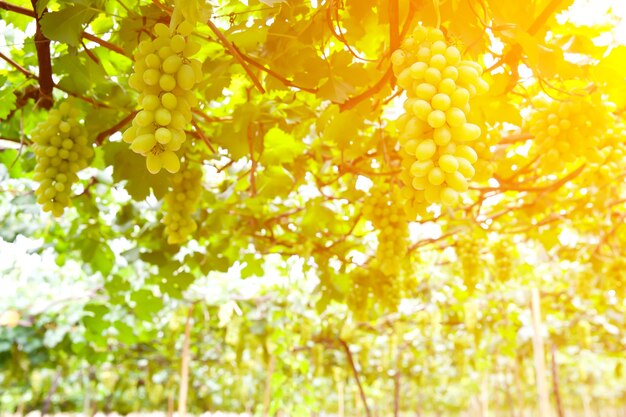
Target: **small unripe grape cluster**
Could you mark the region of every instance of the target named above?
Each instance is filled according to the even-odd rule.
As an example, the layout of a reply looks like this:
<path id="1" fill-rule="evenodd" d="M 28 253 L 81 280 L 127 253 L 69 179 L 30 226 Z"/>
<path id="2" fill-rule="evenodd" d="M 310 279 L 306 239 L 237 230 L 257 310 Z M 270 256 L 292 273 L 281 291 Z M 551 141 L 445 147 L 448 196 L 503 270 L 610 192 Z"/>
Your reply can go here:
<path id="1" fill-rule="evenodd" d="M 473 288 L 478 281 L 479 283 L 482 272 L 482 266 L 480 250 L 480 245 L 478 241 L 470 235 L 466 236 L 462 236 L 457 240 L 455 249 L 460 265 L 464 282 L 468 288 Z"/>
<path id="2" fill-rule="evenodd" d="M 604 132 L 604 145 L 599 151 L 598 161 L 595 165 L 596 169 L 596 173 L 602 183 L 613 181 L 617 175 L 619 175 L 626 164 L 626 125 L 621 122 L 617 122 Z"/>
<path id="3" fill-rule="evenodd" d="M 471 143 L 481 138 L 481 127 L 469 122 L 471 98 L 488 90 L 488 85 L 481 77 L 483 68 L 475 62 L 462 59 L 459 49 L 447 43 L 441 30 L 420 25 L 403 42 L 400 49 L 395 51 L 391 58 L 398 86 L 406 90 L 407 98 L 404 104 L 405 113 L 398 120 L 403 170 L 402 179 L 405 184 L 404 195 L 409 202 L 409 213 L 422 215 L 429 204 L 436 203 L 452 206 L 459 202 L 459 194 L 467 190 L 469 181 L 475 174 L 474 165 L 479 158 Z"/>
<path id="4" fill-rule="evenodd" d="M 134 118 L 131 126 L 123 133 L 123 140 L 131 144 L 130 148 L 135 152 L 145 156 L 147 168 L 152 174 L 157 173 L 163 168 L 172 173 L 177 172 L 180 168 L 180 161 L 177 153 L 186 139 L 185 128 L 192 118 L 191 109 L 197 104 L 192 89 L 202 78 L 202 70 L 200 61 L 191 58 L 200 48 L 199 44 L 187 39 L 193 29 L 192 24 L 183 20 L 173 34 L 168 27 L 160 22 L 153 27 L 157 37 L 151 40 L 145 40 L 140 43 L 134 56 L 134 72 L 129 79 L 129 85 L 140 93 L 139 100 L 141 109 Z"/>
<path id="5" fill-rule="evenodd" d="M 582 159 L 592 163 L 600 163 L 603 158 L 600 148 L 602 147 L 602 135 L 611 124 L 612 120 L 611 112 L 615 109 L 611 102 L 603 102 L 599 94 L 584 97 L 575 97 L 562 101 L 553 100 L 544 96 L 539 96 L 532 100 L 534 110 L 529 119 L 528 126 L 529 131 L 534 137 L 535 146 L 533 154 L 540 156 L 540 167 L 544 170 L 552 172 L 563 170 L 567 164 Z"/>
<path id="6" fill-rule="evenodd" d="M 504 282 L 510 280 L 513 266 L 513 255 L 511 252 L 511 248 L 507 245 L 509 242 L 503 240 L 495 243 L 492 249 L 492 253 L 494 265 L 494 277 L 497 282 Z"/>
<path id="7" fill-rule="evenodd" d="M 371 191 L 371 195 L 366 199 L 363 211 L 364 216 L 371 221 L 375 228 L 379 229 L 378 238 L 378 244 L 376 256 L 382 272 L 388 275 L 396 276 L 400 272 L 408 247 L 408 221 L 398 192 L 387 187 L 382 187 L 378 188 L 374 187 Z"/>
<path id="8" fill-rule="evenodd" d="M 498 165 L 492 148 L 501 141 L 502 137 L 499 131 L 495 129 L 485 129 L 485 131 L 479 140 L 472 145 L 477 154 L 478 158 L 474 166 L 475 170 L 475 174 L 471 181 L 475 182 L 485 182 L 494 176 Z"/>
<path id="9" fill-rule="evenodd" d="M 359 269 L 351 273 L 352 285 L 346 299 L 346 303 L 348 307 L 358 321 L 363 321 L 367 319 L 367 314 L 370 302 L 370 286 L 367 271 Z"/>
<path id="10" fill-rule="evenodd" d="M 78 180 L 77 172 L 88 166 L 88 161 L 93 155 L 94 151 L 87 137 L 87 132 L 80 119 L 80 111 L 72 106 L 71 101 L 65 101 L 60 104 L 57 109 L 50 109 L 47 120 L 38 124 L 32 133 L 33 149 L 36 159 L 34 180 L 39 182 L 39 186 L 35 192 L 38 202 L 46 212 L 50 212 L 55 216 L 61 216 L 65 208 L 71 206 L 71 185 Z"/>
<path id="11" fill-rule="evenodd" d="M 178 244 L 186 242 L 191 234 L 197 229 L 197 225 L 192 216 L 194 212 L 201 193 L 203 175 L 201 170 L 197 168 L 182 167 L 184 168 L 176 173 L 172 178 L 172 189 L 165 195 L 166 213 L 163 220 L 167 237 L 168 244 Z"/>

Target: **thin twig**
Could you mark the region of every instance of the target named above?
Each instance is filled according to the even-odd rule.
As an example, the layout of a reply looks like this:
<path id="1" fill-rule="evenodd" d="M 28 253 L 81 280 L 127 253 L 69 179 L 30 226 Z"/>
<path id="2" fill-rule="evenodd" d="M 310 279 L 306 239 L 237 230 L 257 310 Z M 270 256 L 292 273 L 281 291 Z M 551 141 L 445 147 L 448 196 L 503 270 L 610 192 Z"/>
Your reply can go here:
<path id="1" fill-rule="evenodd" d="M 264 89 L 256 75 L 251 71 L 246 62 L 239 52 L 234 46 L 224 35 L 219 29 L 212 21 L 208 20 L 207 24 L 214 33 L 225 47 L 229 50 L 231 54 L 242 66 L 245 71 L 248 75 L 255 86 L 260 93 L 265 93 L 265 89 Z"/>
<path id="2" fill-rule="evenodd" d="M 96 137 L 95 142 L 97 145 L 101 145 L 107 137 L 114 133 L 118 131 L 133 119 L 137 112 L 138 111 L 133 111 L 127 115 L 127 116 L 111 127 L 99 133 Z"/>
<path id="3" fill-rule="evenodd" d="M 361 383 L 358 371 L 354 362 L 353 356 L 347 343 L 342 339 L 338 338 L 339 343 L 341 344 L 346 354 L 347 359 L 351 369 L 357 385 L 361 399 L 363 403 L 365 410 L 366 417 L 371 417 L 371 413 L 363 387 Z"/>
<path id="4" fill-rule="evenodd" d="M 32 78 L 36 79 L 37 77 L 32 73 L 16 62 L 9 57 L 0 52 L 0 59 L 4 60 L 23 74 L 28 78 Z"/>
<path id="5" fill-rule="evenodd" d="M 82 36 L 83 38 L 88 40 L 119 54 L 126 57 L 130 58 L 126 52 L 121 48 L 109 42 L 99 38 L 92 34 L 83 31 Z"/>

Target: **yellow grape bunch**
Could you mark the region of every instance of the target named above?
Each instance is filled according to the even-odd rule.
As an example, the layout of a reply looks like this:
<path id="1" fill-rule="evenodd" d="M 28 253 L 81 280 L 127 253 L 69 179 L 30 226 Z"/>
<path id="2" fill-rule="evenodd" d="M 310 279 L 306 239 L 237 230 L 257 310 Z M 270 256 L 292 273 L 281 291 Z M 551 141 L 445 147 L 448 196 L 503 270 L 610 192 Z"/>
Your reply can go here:
<path id="1" fill-rule="evenodd" d="M 398 86 L 406 91 L 405 112 L 398 120 L 403 170 L 401 177 L 406 186 L 403 192 L 409 203 L 407 209 L 411 215 L 422 214 L 432 202 L 454 207 L 459 201 L 459 194 L 467 190 L 469 181 L 475 174 L 474 165 L 479 158 L 472 144 L 481 137 L 481 127 L 469 122 L 471 98 L 488 91 L 488 84 L 481 77 L 483 70 L 478 63 L 463 59 L 458 48 L 447 43 L 442 30 L 419 25 L 392 55 L 391 59 Z"/>
<path id="2" fill-rule="evenodd" d="M 600 154 L 599 164 L 596 164 L 594 173 L 597 175 L 597 180 L 593 181 L 596 185 L 609 183 L 622 173 L 623 167 L 626 166 L 626 125 L 621 121 L 617 121 L 613 126 L 606 130 L 604 134 L 604 146 L 599 150 Z"/>
<path id="3" fill-rule="evenodd" d="M 475 182 L 485 182 L 494 176 L 498 166 L 496 153 L 494 153 L 493 148 L 501 141 L 502 136 L 499 130 L 492 128 L 490 129 L 485 129 L 480 139 L 473 144 L 472 145 L 477 154 L 477 160 L 474 166 L 475 170 L 475 174 L 471 181 Z"/>
<path id="4" fill-rule="evenodd" d="M 494 266 L 493 275 L 494 279 L 499 282 L 507 282 L 512 278 L 513 264 L 513 257 L 512 248 L 515 247 L 513 242 L 508 240 L 502 240 L 497 242 L 492 246 L 493 266 Z"/>
<path id="5" fill-rule="evenodd" d="M 469 235 L 463 235 L 458 238 L 455 249 L 461 270 L 464 283 L 470 290 L 481 280 L 483 272 L 482 258 L 480 251 L 480 244 L 476 237 Z"/>
<path id="6" fill-rule="evenodd" d="M 186 242 L 191 234 L 197 229 L 197 225 L 193 217 L 194 212 L 201 193 L 203 173 L 200 168 L 191 168 L 187 166 L 183 166 L 183 168 L 172 177 L 172 188 L 165 196 L 166 213 L 163 219 L 167 240 L 169 244 L 178 244 Z"/>
<path id="7" fill-rule="evenodd" d="M 193 29 L 192 24 L 183 20 L 177 27 L 175 31 L 171 31 L 165 24 L 159 23 L 153 27 L 157 38 L 141 41 L 134 56 L 134 72 L 129 79 L 129 85 L 140 93 L 139 98 L 141 109 L 134 118 L 131 126 L 123 133 L 123 140 L 128 143 L 133 151 L 145 156 L 147 168 L 153 174 L 158 173 L 163 168 L 172 173 L 177 172 L 180 168 L 180 161 L 177 153 L 186 139 L 185 128 L 192 118 L 191 110 L 197 103 L 192 89 L 202 77 L 201 61 L 189 58 L 199 51 L 201 45 L 187 39 Z"/>
<path id="8" fill-rule="evenodd" d="M 379 230 L 378 235 L 378 243 L 376 256 L 378 265 L 383 273 L 387 275 L 398 275 L 400 271 L 408 249 L 408 221 L 398 191 L 394 190 L 389 187 L 382 187 L 378 188 L 372 188 L 370 196 L 366 199 L 363 210 L 364 216 L 371 221 L 374 227 Z"/>
<path id="9" fill-rule="evenodd" d="M 88 166 L 88 162 L 94 154 L 92 144 L 88 141 L 87 132 L 81 121 L 79 109 L 73 107 L 71 101 L 65 101 L 60 104 L 57 109 L 50 109 L 47 120 L 38 124 L 32 132 L 33 149 L 36 159 L 34 180 L 40 183 L 35 193 L 38 202 L 46 212 L 50 212 L 55 216 L 61 216 L 66 208 L 71 206 L 71 187 L 78 179 L 77 173 Z"/>
<path id="10" fill-rule="evenodd" d="M 604 101 L 599 93 L 582 96 L 572 96 L 565 100 L 557 100 L 543 96 L 537 96 L 532 101 L 533 111 L 528 122 L 528 130 L 534 137 L 534 148 L 532 154 L 540 157 L 540 167 L 551 172 L 563 170 L 566 164 L 575 162 L 579 159 L 584 159 L 592 163 L 600 163 L 603 158 L 601 150 L 603 143 L 603 134 L 613 123 L 612 111 L 616 108 L 612 103 Z"/>

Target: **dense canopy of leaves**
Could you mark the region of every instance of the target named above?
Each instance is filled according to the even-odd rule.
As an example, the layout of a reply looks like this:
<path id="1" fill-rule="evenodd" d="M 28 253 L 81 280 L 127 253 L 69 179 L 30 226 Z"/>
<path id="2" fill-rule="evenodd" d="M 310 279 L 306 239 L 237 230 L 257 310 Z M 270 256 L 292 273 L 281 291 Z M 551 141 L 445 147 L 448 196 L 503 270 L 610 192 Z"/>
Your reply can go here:
<path id="1" fill-rule="evenodd" d="M 308 415 L 311 410 L 334 411 L 345 403 L 350 410 L 465 410 L 483 390 L 483 406 L 524 408 L 535 403 L 530 289 L 539 289 L 555 392 L 568 408 L 623 404 L 626 393 L 622 367 L 625 361 L 626 283 L 624 275 L 626 140 L 626 47 L 613 38 L 614 16 L 594 26 L 577 21 L 585 4 L 568 0 L 501 1 L 497 0 L 260 0 L 172 1 L 116 0 L 16 0 L 0 3 L 0 240 L 2 287 L 0 333 L 0 401 L 10 407 L 77 409 L 86 406 L 124 412 L 165 406 L 178 390 L 181 346 L 186 317 L 192 321 L 190 408 Z M 441 28 L 448 42 L 482 67 L 489 91 L 472 101 L 472 120 L 483 128 L 477 143 L 477 173 L 457 206 L 434 205 L 401 223 L 408 232 L 389 230 L 370 217 L 367 205 L 375 190 L 405 188 L 398 125 L 407 93 L 398 86 L 391 60 L 418 25 Z M 135 50 L 159 22 L 168 24 L 174 11 L 197 23 L 190 38 L 199 43 L 203 77 L 193 91 L 198 102 L 187 130 L 186 163 L 202 172 L 202 191 L 193 217 L 197 227 L 186 243 L 169 245 L 165 235 L 163 202 L 171 186 L 171 173 L 149 174 L 144 159 L 120 139 L 138 110 L 137 92 L 128 86 Z M 36 204 L 32 131 L 57 102 L 69 97 L 80 112 L 95 154 L 72 191 L 72 207 L 56 219 Z M 407 239 L 396 268 L 382 268 L 380 244 L 393 239 Z"/>

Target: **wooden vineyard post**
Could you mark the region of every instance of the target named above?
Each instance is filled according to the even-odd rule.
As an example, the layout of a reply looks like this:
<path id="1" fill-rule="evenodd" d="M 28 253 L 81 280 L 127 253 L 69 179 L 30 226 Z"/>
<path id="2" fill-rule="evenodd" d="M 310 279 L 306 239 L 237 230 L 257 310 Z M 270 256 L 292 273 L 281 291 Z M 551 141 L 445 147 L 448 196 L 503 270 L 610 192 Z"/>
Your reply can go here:
<path id="1" fill-rule="evenodd" d="M 533 337 L 533 348 L 535 368 L 535 375 L 538 398 L 539 417 L 550 417 L 550 411 L 548 391 L 546 381 L 545 355 L 544 350 L 544 345 L 542 333 L 542 326 L 540 306 L 540 294 L 537 288 L 531 289 L 531 310 Z"/>

